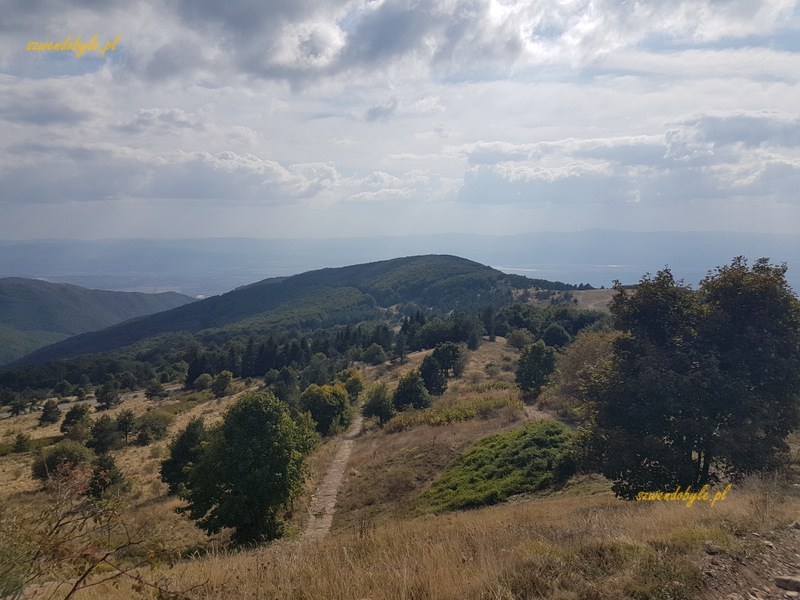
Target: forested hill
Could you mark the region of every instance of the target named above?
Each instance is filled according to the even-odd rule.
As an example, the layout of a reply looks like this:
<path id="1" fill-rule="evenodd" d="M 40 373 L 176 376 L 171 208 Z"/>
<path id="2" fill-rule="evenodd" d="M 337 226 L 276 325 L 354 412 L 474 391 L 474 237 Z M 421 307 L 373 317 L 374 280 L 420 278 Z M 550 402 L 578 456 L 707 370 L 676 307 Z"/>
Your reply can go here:
<path id="1" fill-rule="evenodd" d="M 14 366 L 32 365 L 84 354 L 114 350 L 159 334 L 183 331 L 192 333 L 221 328 L 230 333 L 260 333 L 283 327 L 317 327 L 374 318 L 382 309 L 398 303 L 412 302 L 421 306 L 451 310 L 468 310 L 491 304 L 498 305 L 510 302 L 512 285 L 506 274 L 475 262 L 453 256 L 430 255 L 401 258 L 339 268 L 322 269 L 280 279 L 269 279 L 181 307 L 146 317 L 135 319 L 95 332 L 83 334 L 43 348 L 19 360 Z"/>
<path id="2" fill-rule="evenodd" d="M 10 362 L 40 347 L 77 334 L 98 330 L 129 319 L 168 310 L 191 302 L 193 298 L 172 292 L 155 294 L 93 290 L 67 284 L 20 278 L 0 278 L 0 364 Z"/>

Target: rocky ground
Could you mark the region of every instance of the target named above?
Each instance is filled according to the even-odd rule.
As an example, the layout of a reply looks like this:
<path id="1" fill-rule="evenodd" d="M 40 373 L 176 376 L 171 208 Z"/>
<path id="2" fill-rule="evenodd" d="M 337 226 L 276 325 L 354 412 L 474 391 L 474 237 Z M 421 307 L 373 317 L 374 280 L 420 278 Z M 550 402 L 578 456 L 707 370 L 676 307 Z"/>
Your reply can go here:
<path id="1" fill-rule="evenodd" d="M 707 560 L 704 570 L 706 592 L 705 597 L 709 599 L 740 600 L 782 600 L 788 598 L 800 598 L 800 522 L 796 522 L 782 531 L 774 531 L 768 539 L 751 532 L 752 541 L 760 542 L 759 549 L 743 558 L 730 556 L 710 542 L 706 543 Z"/>

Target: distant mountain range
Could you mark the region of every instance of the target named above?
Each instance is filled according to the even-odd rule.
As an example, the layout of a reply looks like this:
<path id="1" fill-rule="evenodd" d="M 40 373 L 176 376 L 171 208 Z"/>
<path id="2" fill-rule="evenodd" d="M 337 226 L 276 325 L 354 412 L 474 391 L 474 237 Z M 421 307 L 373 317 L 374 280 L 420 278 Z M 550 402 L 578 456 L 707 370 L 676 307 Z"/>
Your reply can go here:
<path id="1" fill-rule="evenodd" d="M 2 278 L 0 282 L 0 365 L 11 362 L 41 347 L 81 333 L 98 330 L 129 319 L 159 312 L 181 306 L 193 301 L 190 297 L 172 292 L 154 294 L 93 290 L 63 283 L 56 283 L 20 278 Z"/>
<path id="2" fill-rule="evenodd" d="M 511 301 L 516 277 L 469 260 L 451 256 L 416 256 L 345 267 L 317 270 L 289 277 L 268 279 L 216 296 L 148 316 L 137 318 L 96 331 L 75 336 L 37 350 L 9 366 L 27 366 L 85 354 L 115 350 L 158 335 L 176 332 L 217 332 L 221 337 L 265 333 L 280 328 L 302 327 L 311 328 L 378 318 L 387 307 L 409 301 L 421 306 L 450 310 L 469 309 Z"/>
<path id="3" fill-rule="evenodd" d="M 734 256 L 743 255 L 752 259 L 763 256 L 789 264 L 788 280 L 796 290 L 800 288 L 800 236 L 726 232 L 635 232 L 591 230 L 567 233 L 548 232 L 506 236 L 490 236 L 466 234 L 367 237 L 348 239 L 307 239 L 273 240 L 233 238 L 182 240 L 131 240 L 0 242 L 0 276 L 34 277 L 95 288 L 152 292 L 172 290 L 192 295 L 216 295 L 264 278 L 288 276 L 311 270 L 419 254 L 445 254 L 461 256 L 506 271 L 540 278 L 608 287 L 615 278 L 629 284 L 638 281 L 642 274 L 670 266 L 676 275 L 696 284 L 710 268 L 729 262 Z"/>

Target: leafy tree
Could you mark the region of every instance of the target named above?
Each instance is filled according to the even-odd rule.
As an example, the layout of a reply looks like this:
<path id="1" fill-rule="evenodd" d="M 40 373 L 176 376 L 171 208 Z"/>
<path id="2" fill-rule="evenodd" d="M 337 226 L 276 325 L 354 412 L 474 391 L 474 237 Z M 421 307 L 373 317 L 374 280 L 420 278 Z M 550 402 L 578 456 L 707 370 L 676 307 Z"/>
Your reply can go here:
<path id="1" fill-rule="evenodd" d="M 362 358 L 367 364 L 375 366 L 386 362 L 388 358 L 383 347 L 377 343 L 373 343 L 365 349 Z"/>
<path id="2" fill-rule="evenodd" d="M 37 480 L 42 481 L 63 476 L 69 471 L 89 463 L 92 457 L 92 452 L 81 443 L 71 440 L 64 440 L 42 450 L 37 456 L 32 466 L 32 477 Z"/>
<path id="3" fill-rule="evenodd" d="M 570 343 L 571 337 L 564 327 L 559 323 L 551 323 L 545 330 L 543 334 L 542 339 L 547 346 L 560 348 Z"/>
<path id="4" fill-rule="evenodd" d="M 534 338 L 530 331 L 526 329 L 515 329 L 507 334 L 506 339 L 507 345 L 521 350 L 528 345 L 534 342 Z"/>
<path id="5" fill-rule="evenodd" d="M 21 432 L 16 434 L 13 446 L 13 452 L 18 453 L 22 453 L 30 451 L 32 448 L 32 442 L 30 436 Z"/>
<path id="6" fill-rule="evenodd" d="M 480 335 L 476 329 L 472 329 L 469 333 L 467 339 L 467 348 L 470 350 L 477 350 L 480 345 L 481 339 Z"/>
<path id="7" fill-rule="evenodd" d="M 465 350 L 460 346 L 453 342 L 438 343 L 432 355 L 438 362 L 442 370 L 447 377 L 452 370 L 453 376 L 460 376 L 466 365 L 467 356 Z"/>
<path id="8" fill-rule="evenodd" d="M 152 400 L 166 397 L 167 393 L 163 385 L 160 381 L 153 381 L 146 387 L 145 392 L 145 398 Z"/>
<path id="9" fill-rule="evenodd" d="M 519 359 L 516 370 L 516 381 L 522 391 L 527 394 L 538 395 L 542 387 L 554 369 L 555 363 L 554 352 L 542 340 L 524 347 Z"/>
<path id="10" fill-rule="evenodd" d="M 394 348 L 394 356 L 400 363 L 404 363 L 406 360 L 408 345 L 407 336 L 403 333 L 401 333 L 396 336 Z"/>
<path id="11" fill-rule="evenodd" d="M 645 276 L 631 294 L 618 285 L 611 307 L 617 327 L 625 333 L 614 343 L 610 366 L 597 376 L 591 393 L 595 404 L 595 426 L 587 441 L 590 455 L 601 472 L 614 482 L 613 489 L 620 497 L 633 498 L 639 490 L 670 490 L 678 486 L 701 486 L 724 477 L 734 478 L 775 465 L 786 448 L 785 436 L 800 425 L 800 304 L 786 283 L 784 266 L 773 266 L 765 259 L 757 260 L 751 269 L 741 257 L 709 274 L 701 283 L 698 293 L 674 279 L 668 268 L 653 277 Z"/>
<path id="12" fill-rule="evenodd" d="M 313 384 L 322 385 L 330 381 L 332 372 L 330 362 L 324 353 L 318 352 L 312 356 L 308 365 L 300 374 L 300 378 L 306 385 Z"/>
<path id="13" fill-rule="evenodd" d="M 359 395 L 363 390 L 365 386 L 365 381 L 363 375 L 356 369 L 352 367 L 339 372 L 335 377 L 335 381 L 341 382 L 348 393 L 351 402 L 354 403 L 357 401 Z"/>
<path id="14" fill-rule="evenodd" d="M 286 403 L 295 414 L 299 409 L 299 399 L 300 395 L 299 378 L 295 370 L 289 367 L 285 367 L 278 371 L 274 369 L 269 371 L 265 377 L 265 383 L 278 399 Z"/>
<path id="15" fill-rule="evenodd" d="M 69 396 L 73 394 L 74 388 L 70 383 L 65 380 L 61 380 L 60 382 L 53 387 L 53 394 L 59 397 L 64 397 Z"/>
<path id="16" fill-rule="evenodd" d="M 582 422 L 591 418 L 591 405 L 589 394 L 593 379 L 607 364 L 612 354 L 613 344 L 619 333 L 615 331 L 600 331 L 582 330 L 565 350 L 556 356 L 555 369 L 542 393 L 542 400 L 548 408 L 555 409 L 561 418 L 574 422 Z"/>
<path id="17" fill-rule="evenodd" d="M 61 411 L 56 400 L 51 399 L 45 402 L 43 409 L 40 415 L 38 423 L 41 426 L 58 423 L 61 417 Z"/>
<path id="18" fill-rule="evenodd" d="M 230 394 L 232 389 L 233 375 L 231 371 L 225 370 L 218 374 L 211 385 L 211 390 L 216 398 L 221 398 Z"/>
<path id="19" fill-rule="evenodd" d="M 136 389 L 137 385 L 137 381 L 135 376 L 129 371 L 124 371 L 118 375 L 119 388 L 131 390 Z"/>
<path id="20" fill-rule="evenodd" d="M 312 383 L 300 396 L 300 411 L 308 411 L 316 423 L 316 429 L 322 435 L 326 436 L 331 435 L 343 429 L 349 425 L 351 418 L 349 403 L 349 395 L 341 383 L 320 386 Z"/>
<path id="21" fill-rule="evenodd" d="M 447 379 L 437 359 L 432 355 L 428 355 L 423 360 L 420 369 L 420 374 L 426 388 L 430 394 L 438 396 L 444 393 L 447 387 Z"/>
<path id="22" fill-rule="evenodd" d="M 395 412 L 394 406 L 392 402 L 392 398 L 388 391 L 388 387 L 385 382 L 380 382 L 369 389 L 366 395 L 366 400 L 362 409 L 362 413 L 366 418 L 376 417 L 381 425 L 381 426 L 391 419 Z"/>
<path id="23" fill-rule="evenodd" d="M 5 387 L 1 387 L 0 390 L 0 405 L 5 406 L 10 406 L 12 402 L 16 397 L 16 394 L 12 390 Z"/>
<path id="24" fill-rule="evenodd" d="M 59 429 L 68 439 L 76 441 L 84 441 L 89 438 L 92 421 L 89 415 L 91 410 L 88 404 L 74 404 L 66 413 Z"/>
<path id="25" fill-rule="evenodd" d="M 30 399 L 22 395 L 14 395 L 9 404 L 9 408 L 11 416 L 18 416 L 28 411 L 30 407 Z"/>
<path id="26" fill-rule="evenodd" d="M 195 390 L 202 391 L 210 388 L 214 380 L 214 379 L 210 374 L 206 373 L 202 373 L 196 378 L 192 381 L 192 386 Z"/>
<path id="27" fill-rule="evenodd" d="M 162 481 L 168 484 L 170 493 L 177 494 L 184 488 L 188 480 L 188 472 L 199 460 L 203 452 L 202 443 L 209 441 L 209 433 L 202 418 L 196 417 L 189 421 L 187 425 L 169 444 L 169 457 L 162 462 L 160 472 Z"/>
<path id="28" fill-rule="evenodd" d="M 175 417 L 170 413 L 156 410 L 146 412 L 138 418 L 136 428 L 137 437 L 136 442 L 140 445 L 147 445 L 157 440 L 163 439 L 167 434 L 169 427 L 174 421 Z"/>
<path id="29" fill-rule="evenodd" d="M 235 528 L 234 540 L 241 543 L 259 542 L 280 537 L 283 533 L 283 515 L 300 492 L 306 471 L 304 457 L 311 449 L 309 433 L 291 419 L 286 406 L 270 393 L 249 392 L 245 394 L 227 411 L 221 424 L 215 428 L 197 463 L 188 470 L 188 483 L 182 495 L 188 502 L 185 511 L 202 529 L 214 534 L 224 527 Z"/>
<path id="30" fill-rule="evenodd" d="M 424 384 L 421 376 L 418 370 L 413 370 L 405 376 L 401 378 L 395 391 L 392 398 L 392 402 L 396 410 L 403 410 L 410 406 L 417 409 L 429 407 L 431 403 L 430 395 Z"/>
<path id="31" fill-rule="evenodd" d="M 116 429 L 124 438 L 124 443 L 128 444 L 130 435 L 136 430 L 136 418 L 134 412 L 129 409 L 121 410 L 117 416 L 115 424 Z"/>
<path id="32" fill-rule="evenodd" d="M 114 383 L 109 382 L 104 384 L 96 391 L 95 395 L 99 406 L 100 406 L 104 409 L 109 409 L 118 404 L 122 401 L 117 388 Z"/>
<path id="33" fill-rule="evenodd" d="M 117 466 L 113 457 L 108 454 L 102 454 L 95 462 L 86 492 L 87 496 L 96 499 L 102 499 L 115 492 L 124 492 L 130 490 L 130 485 L 126 480 L 122 472 Z"/>
<path id="34" fill-rule="evenodd" d="M 90 437 L 86 444 L 90 448 L 94 450 L 97 454 L 103 454 L 111 450 L 120 448 L 123 442 L 122 435 L 117 428 L 115 420 L 108 415 L 103 415 L 92 424 L 91 429 Z"/>

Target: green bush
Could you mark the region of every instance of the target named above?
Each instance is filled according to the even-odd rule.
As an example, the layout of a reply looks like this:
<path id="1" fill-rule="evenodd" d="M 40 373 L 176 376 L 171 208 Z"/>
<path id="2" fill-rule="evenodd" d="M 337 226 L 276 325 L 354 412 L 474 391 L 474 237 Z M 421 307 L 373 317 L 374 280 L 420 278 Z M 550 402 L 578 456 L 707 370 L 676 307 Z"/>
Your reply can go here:
<path id="1" fill-rule="evenodd" d="M 117 426 L 117 422 L 108 415 L 103 415 L 92 425 L 90 437 L 86 444 L 90 448 L 91 448 L 98 454 L 104 454 L 110 450 L 120 448 L 123 444 L 123 433 L 118 430 Z"/>
<path id="2" fill-rule="evenodd" d="M 160 410 L 155 410 L 144 413 L 138 420 L 136 429 L 137 433 L 136 443 L 140 445 L 146 445 L 154 441 L 162 439 L 167 435 L 168 429 L 175 419 L 174 415 Z"/>
<path id="3" fill-rule="evenodd" d="M 376 417 L 382 426 L 394 416 L 395 412 L 391 396 L 389 393 L 388 388 L 385 382 L 380 382 L 368 390 L 365 402 L 362 409 L 362 413 L 366 418 Z"/>
<path id="4" fill-rule="evenodd" d="M 32 477 L 37 480 L 44 481 L 59 474 L 63 469 L 70 470 L 89 463 L 93 456 L 92 452 L 82 444 L 72 440 L 65 440 L 42 450 L 36 458 L 32 466 Z"/>
<path id="5" fill-rule="evenodd" d="M 60 426 L 60 431 L 69 439 L 75 441 L 84 441 L 89 438 L 92 422 L 89 414 L 91 409 L 88 404 L 74 404 L 67 412 Z"/>
<path id="6" fill-rule="evenodd" d="M 43 406 L 43 408 L 39 418 L 38 424 L 41 426 L 58 423 L 61 417 L 61 412 L 58 406 L 58 402 L 52 399 L 46 401 Z"/>
<path id="7" fill-rule="evenodd" d="M 195 390 L 202 391 L 210 388 L 214 380 L 212 376 L 207 373 L 202 373 L 192 382 L 192 386 Z"/>
<path id="8" fill-rule="evenodd" d="M 234 528 L 233 541 L 244 543 L 267 541 L 282 536 L 284 527 L 283 517 L 293 501 L 301 492 L 306 471 L 305 456 L 312 447 L 313 433 L 290 418 L 287 407 L 270 393 L 250 393 L 243 395 L 226 413 L 222 422 L 210 432 L 210 441 L 204 445 L 197 464 L 188 469 L 188 479 L 181 495 L 189 502 L 183 511 L 197 522 L 198 526 L 210 533 L 216 533 L 222 528 Z"/>
<path id="9" fill-rule="evenodd" d="M 392 401 L 396 410 L 404 410 L 409 407 L 419 409 L 428 407 L 431 403 L 430 395 L 418 370 L 413 370 L 405 376 L 401 378 L 393 395 Z"/>
<path id="10" fill-rule="evenodd" d="M 228 395 L 232 392 L 232 387 L 233 375 L 231 371 L 226 370 L 219 373 L 210 386 L 213 393 L 216 398 L 221 398 Z"/>
<path id="11" fill-rule="evenodd" d="M 314 384 L 309 385 L 300 397 L 300 403 L 301 411 L 308 411 L 316 423 L 318 432 L 323 436 L 331 435 L 347 427 L 351 420 L 348 392 L 340 382 L 333 385 L 325 385 L 321 386 Z"/>
<path id="12" fill-rule="evenodd" d="M 367 364 L 375 366 L 386 362 L 388 358 L 383 347 L 376 343 L 372 343 L 364 352 L 362 358 Z"/>
<path id="13" fill-rule="evenodd" d="M 96 499 L 102 499 L 114 493 L 122 493 L 130 490 L 130 485 L 126 480 L 123 474 L 117 466 L 113 458 L 107 454 L 103 454 L 96 460 L 86 493 L 90 497 Z"/>
<path id="14" fill-rule="evenodd" d="M 21 432 L 16 434 L 14 443 L 12 447 L 14 453 L 22 453 L 30 451 L 32 448 L 32 442 L 30 436 Z"/>
<path id="15" fill-rule="evenodd" d="M 431 487 L 423 497 L 433 509 L 439 511 L 471 508 L 495 504 L 503 501 L 512 495 L 540 490 L 566 480 L 575 470 L 571 455 L 572 432 L 564 425 L 556 421 L 543 420 L 531 422 L 517 430 L 484 438 L 458 458 L 450 468 Z"/>

